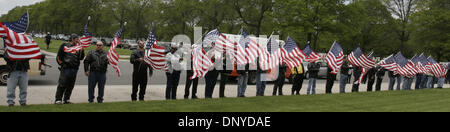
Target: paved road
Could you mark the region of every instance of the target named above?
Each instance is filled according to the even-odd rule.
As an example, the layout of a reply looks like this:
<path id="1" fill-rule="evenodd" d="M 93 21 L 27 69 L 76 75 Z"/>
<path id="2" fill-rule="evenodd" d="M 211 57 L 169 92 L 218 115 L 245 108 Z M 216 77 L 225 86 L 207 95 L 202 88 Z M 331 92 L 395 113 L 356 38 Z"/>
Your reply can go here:
<path id="1" fill-rule="evenodd" d="M 127 60 L 120 60 L 119 64 L 121 72 L 121 77 L 118 77 L 117 74 L 114 69 L 110 66 L 108 67 L 107 78 L 107 85 L 131 85 L 132 83 L 132 72 L 133 68 L 131 63 Z M 60 72 L 59 72 L 55 57 L 51 56 L 49 56 L 47 62 L 52 66 L 54 67 L 50 68 L 47 68 L 45 76 L 36 76 L 30 77 L 30 85 L 56 85 L 59 77 Z M 166 84 L 166 79 L 165 72 L 161 71 L 155 71 L 153 76 L 149 80 L 149 84 Z M 84 75 L 84 64 L 80 64 L 80 69 L 78 72 L 76 84 L 79 85 L 87 85 L 88 83 L 88 77 Z M 180 83 L 185 83 L 185 77 L 186 75 L 184 71 L 181 76 L 182 76 Z M 205 81 L 201 81 L 202 83 Z"/>

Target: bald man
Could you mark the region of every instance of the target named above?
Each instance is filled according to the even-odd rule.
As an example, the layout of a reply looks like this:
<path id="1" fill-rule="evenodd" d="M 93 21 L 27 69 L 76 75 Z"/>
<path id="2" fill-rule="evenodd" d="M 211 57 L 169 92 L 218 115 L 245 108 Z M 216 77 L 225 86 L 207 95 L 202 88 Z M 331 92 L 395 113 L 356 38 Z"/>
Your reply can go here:
<path id="1" fill-rule="evenodd" d="M 85 59 L 84 62 L 85 75 L 88 76 L 88 99 L 89 103 L 93 103 L 95 98 L 94 93 L 96 85 L 98 84 L 98 93 L 97 102 L 99 103 L 103 103 L 104 89 L 106 81 L 106 77 L 107 67 L 109 63 L 108 59 L 107 58 L 107 54 L 108 53 L 103 50 L 104 45 L 100 40 L 96 45 L 96 49 L 94 50 L 89 51 L 88 54 Z"/>

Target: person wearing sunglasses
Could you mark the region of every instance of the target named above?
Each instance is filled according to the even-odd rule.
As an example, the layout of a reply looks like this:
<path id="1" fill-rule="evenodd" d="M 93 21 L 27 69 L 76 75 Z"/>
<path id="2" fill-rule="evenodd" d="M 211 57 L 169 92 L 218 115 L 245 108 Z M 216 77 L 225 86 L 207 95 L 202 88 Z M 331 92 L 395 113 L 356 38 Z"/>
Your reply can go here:
<path id="1" fill-rule="evenodd" d="M 96 45 L 96 49 L 94 50 L 90 50 L 84 61 L 84 63 L 85 75 L 88 76 L 88 98 L 89 103 L 93 103 L 94 101 L 95 95 L 94 97 L 95 90 L 94 90 L 97 84 L 98 84 L 98 93 L 97 102 L 99 103 L 103 103 L 104 89 L 106 81 L 106 77 L 107 67 L 109 63 L 108 59 L 107 58 L 107 52 L 103 50 L 104 45 L 103 42 L 99 41 Z"/>

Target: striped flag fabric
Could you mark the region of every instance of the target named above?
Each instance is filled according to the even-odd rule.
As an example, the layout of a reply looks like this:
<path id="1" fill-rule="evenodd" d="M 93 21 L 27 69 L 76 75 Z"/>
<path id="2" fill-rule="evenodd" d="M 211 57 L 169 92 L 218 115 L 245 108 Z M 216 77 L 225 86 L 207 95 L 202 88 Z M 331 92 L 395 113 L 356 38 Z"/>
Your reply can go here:
<path id="1" fill-rule="evenodd" d="M 155 70 L 162 70 L 167 71 L 168 69 L 168 68 L 165 56 L 165 47 L 157 45 L 158 41 L 153 29 L 154 28 L 152 28 L 148 37 L 146 47 L 144 61 Z"/>
<path id="2" fill-rule="evenodd" d="M 7 27 L 11 30 L 17 33 L 25 33 L 28 27 L 29 21 L 29 17 L 28 13 L 26 13 L 16 22 L 0 22 L 0 24 L 2 24 Z"/>
<path id="3" fill-rule="evenodd" d="M 214 44 L 214 50 L 220 53 L 224 53 L 225 52 L 231 56 L 233 63 L 236 63 L 240 65 L 244 65 L 248 62 L 245 56 L 245 49 L 236 42 L 236 38 L 233 38 L 233 36 L 229 34 L 225 34 L 221 33 L 216 29 L 206 34 L 205 41 L 203 41 L 203 45 L 206 45 L 211 43 Z"/>
<path id="4" fill-rule="evenodd" d="M 357 47 L 348 57 L 349 62 L 353 65 L 356 66 L 358 66 L 364 68 L 369 69 L 375 66 L 375 60 L 374 60 L 371 58 L 370 58 L 364 54 L 360 47 Z"/>
<path id="5" fill-rule="evenodd" d="M 445 76 L 445 70 L 443 66 L 434 60 L 434 58 L 430 56 L 429 59 L 428 57 L 429 63 L 426 65 L 428 66 L 430 71 L 434 76 L 439 78 Z"/>
<path id="6" fill-rule="evenodd" d="M 299 49 L 297 44 L 289 35 L 286 42 L 286 43 L 282 49 L 282 59 L 285 64 L 291 69 L 300 65 L 306 57 L 306 55 L 304 52 Z"/>
<path id="7" fill-rule="evenodd" d="M 394 55 L 391 55 L 387 57 L 379 62 L 378 65 L 390 71 L 397 72 L 397 65 L 395 61 Z"/>
<path id="8" fill-rule="evenodd" d="M 342 47 L 337 43 L 335 41 L 329 52 L 326 59 L 328 65 L 332 70 L 331 74 L 335 74 L 339 73 L 341 67 L 343 63 L 344 57 L 344 53 Z"/>
<path id="9" fill-rule="evenodd" d="M 119 77 L 121 76 L 120 67 L 118 66 L 119 60 L 119 55 L 115 50 L 117 46 L 121 44 L 120 39 L 119 39 L 123 31 L 122 27 L 115 35 L 111 44 L 111 46 L 108 53 L 107 57 L 111 65 L 116 71 Z"/>
<path id="10" fill-rule="evenodd" d="M 261 51 L 262 53 L 262 49 L 261 47 L 255 40 L 251 39 L 247 32 L 244 30 L 242 30 L 242 35 L 240 39 L 239 44 L 243 47 L 245 47 L 245 53 L 247 60 L 247 64 L 252 63 L 256 60 L 257 56 L 258 58 Z"/>
<path id="11" fill-rule="evenodd" d="M 208 45 L 212 43 L 216 46 L 214 48 L 218 51 L 219 51 L 223 52 L 227 47 L 227 45 L 218 45 L 216 41 L 218 41 L 219 36 L 221 36 L 220 31 L 219 33 L 218 29 L 215 29 L 211 31 L 206 34 L 205 35 L 204 39 L 202 43 L 202 45 Z"/>
<path id="12" fill-rule="evenodd" d="M 203 46 L 200 46 L 191 51 L 191 52 L 193 64 L 193 74 L 190 78 L 191 80 L 197 78 L 204 78 L 210 67 L 214 66 L 214 64 L 207 54 L 203 48 Z"/>
<path id="13" fill-rule="evenodd" d="M 245 53 L 245 48 L 249 45 L 245 45 L 245 43 L 242 44 L 242 45 L 236 40 L 241 39 L 228 34 L 224 34 L 222 35 L 227 36 L 226 39 L 231 46 L 233 48 L 229 48 L 225 50 L 229 51 L 231 52 L 226 52 L 231 55 L 232 61 L 232 62 L 237 64 L 240 65 L 244 65 L 248 64 L 248 59 L 246 51 Z M 219 37 L 219 39 L 220 41 L 222 37 Z"/>
<path id="14" fill-rule="evenodd" d="M 422 70 L 419 68 L 421 68 L 420 65 L 419 61 L 420 63 L 420 56 L 416 55 L 413 57 L 412 57 L 410 61 L 412 62 L 410 63 L 413 63 L 415 69 L 414 70 L 415 74 L 422 73 Z"/>
<path id="15" fill-rule="evenodd" d="M 446 63 L 448 64 L 444 65 L 444 76 L 447 75 L 450 68 L 450 63 Z"/>
<path id="16" fill-rule="evenodd" d="M 280 65 L 282 57 L 281 54 L 281 49 L 278 42 L 276 40 L 272 35 L 269 39 L 269 40 L 266 47 L 267 50 L 262 50 L 260 53 L 260 60 L 259 64 L 261 69 L 264 70 L 274 69 L 276 67 Z"/>
<path id="17" fill-rule="evenodd" d="M 360 77 L 358 81 L 355 82 L 355 84 L 361 83 L 365 75 L 368 71 L 370 69 L 374 67 L 375 65 L 375 61 L 373 58 L 373 56 L 369 57 L 365 55 L 359 46 L 348 56 L 349 63 L 350 62 L 352 65 L 357 66 L 362 68 L 362 72 Z"/>
<path id="18" fill-rule="evenodd" d="M 307 57 L 305 59 L 306 62 L 315 62 L 322 59 L 324 57 L 320 55 L 315 52 L 311 49 L 310 44 L 307 44 L 302 50 L 306 55 Z"/>
<path id="19" fill-rule="evenodd" d="M 414 76 L 416 72 L 415 71 L 414 64 L 406 59 L 401 53 L 398 53 L 398 54 L 394 56 L 395 60 L 396 63 L 398 68 L 397 70 L 399 74 L 405 77 L 410 77 Z"/>
<path id="20" fill-rule="evenodd" d="M 85 25 L 84 29 L 84 33 L 83 37 L 80 38 L 78 44 L 76 46 L 68 47 L 64 47 L 64 52 L 71 53 L 75 53 L 81 50 L 90 46 L 92 42 L 92 36 L 88 31 L 89 20 L 88 23 Z"/>
<path id="21" fill-rule="evenodd" d="M 41 58 L 41 52 L 39 47 L 35 41 L 33 40 L 31 36 L 29 36 L 25 33 L 18 33 L 1 24 L 0 25 L 0 37 L 4 38 L 4 40 L 6 47 L 6 51 L 11 61 L 12 60 L 13 61 L 27 59 L 37 59 Z"/>
<path id="22" fill-rule="evenodd" d="M 424 74 L 428 73 L 427 72 L 426 65 L 428 64 L 428 60 L 426 56 L 425 56 L 423 52 L 418 58 L 419 61 L 418 62 L 416 67 L 419 73 Z"/>

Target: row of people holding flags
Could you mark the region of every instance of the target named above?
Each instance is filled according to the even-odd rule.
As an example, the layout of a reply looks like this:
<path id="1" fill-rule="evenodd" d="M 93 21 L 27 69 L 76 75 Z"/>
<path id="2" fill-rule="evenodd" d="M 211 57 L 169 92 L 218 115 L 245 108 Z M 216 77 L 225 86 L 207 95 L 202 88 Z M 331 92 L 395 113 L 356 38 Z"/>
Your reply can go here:
<path id="1" fill-rule="evenodd" d="M 241 38 L 237 39 L 230 39 L 231 34 L 220 33 L 219 30 L 215 29 L 206 34 L 202 43 L 191 51 L 193 58 L 197 60 L 206 59 L 206 61 L 197 61 L 204 63 L 199 63 L 193 66 L 193 70 L 198 72 L 191 78 L 204 77 L 207 71 L 213 64 L 209 63 L 210 58 L 201 57 L 206 52 L 201 52 L 207 46 L 213 42 L 213 51 L 220 53 L 226 53 L 230 55 L 233 63 L 240 65 L 249 64 L 255 62 L 258 57 L 260 58 L 258 63 L 263 70 L 273 69 L 283 63 L 290 68 L 297 67 L 304 61 L 309 62 L 313 62 L 320 60 L 324 57 L 314 52 L 308 43 L 303 49 L 299 48 L 297 43 L 290 37 L 288 37 L 285 45 L 281 46 L 281 42 L 276 40 L 274 36 L 270 36 L 267 44 L 262 44 L 252 38 L 245 30 L 241 30 Z M 379 65 L 402 76 L 411 77 L 419 73 L 430 73 L 437 77 L 441 77 L 445 75 L 448 70 L 448 66 L 441 65 L 437 62 L 431 56 L 427 57 L 423 54 L 414 56 L 412 59 L 408 60 L 400 53 L 388 57 L 376 64 L 373 53 L 365 54 L 359 46 L 348 55 L 348 59 L 351 64 L 362 68 L 364 73 L 369 69 Z M 7 52 L 13 60 L 40 58 L 40 50 L 36 43 L 25 32 L 28 25 L 28 13 L 14 23 L 2 23 L 0 30 L 0 35 L 5 38 Z M 158 46 L 158 41 L 152 28 L 147 41 L 146 54 L 146 62 L 155 69 L 160 70 L 165 70 L 165 60 L 161 59 L 164 55 L 164 47 Z M 326 56 L 326 60 L 330 68 L 333 69 L 332 73 L 338 73 L 342 64 L 345 55 L 341 46 L 335 42 Z M 120 43 L 119 39 L 123 30 L 121 28 L 115 36 L 108 54 L 109 61 L 117 71 L 120 77 L 120 70 L 117 64 L 119 56 L 115 50 Z M 90 46 L 92 38 L 92 36 L 88 31 L 89 20 L 84 29 L 84 37 L 80 38 L 80 41 L 77 46 L 65 49 L 65 51 L 74 53 Z"/>
<path id="2" fill-rule="evenodd" d="M 298 44 L 289 35 L 284 45 L 272 35 L 265 44 L 252 38 L 245 30 L 241 30 L 239 39 L 232 38 L 232 34 L 221 33 L 217 28 L 209 32 L 204 36 L 203 41 L 190 51 L 193 61 L 192 69 L 194 74 L 189 79 L 203 78 L 214 65 L 214 62 L 204 49 L 207 47 L 211 47 L 209 52 L 225 53 L 229 55 L 233 64 L 240 65 L 245 65 L 255 63 L 263 70 L 273 69 L 284 64 L 290 69 L 300 66 L 304 62 L 315 62 L 326 57 L 327 64 L 332 69 L 331 74 L 338 74 L 343 63 L 346 58 L 351 65 L 362 68 L 362 75 L 356 83 L 360 83 L 365 74 L 370 69 L 378 65 L 405 77 L 411 78 L 417 74 L 431 74 L 435 77 L 440 78 L 444 77 L 448 73 L 449 65 L 442 65 L 435 61 L 431 56 L 427 57 L 423 54 L 416 56 L 409 60 L 404 57 L 401 53 L 387 57 L 377 64 L 372 53 L 366 55 L 359 46 L 354 50 L 345 58 L 345 54 L 340 44 L 334 42 L 327 55 L 323 56 L 318 54 L 312 50 L 309 44 L 300 49 Z M 17 61 L 41 58 L 41 54 L 40 49 L 34 41 L 25 32 L 28 27 L 29 20 L 27 12 L 18 22 L 8 23 L 0 23 L 0 37 L 4 38 L 6 46 L 6 53 L 11 61 Z M 151 29 L 146 45 L 144 58 L 145 62 L 155 70 L 161 70 L 168 71 L 168 64 L 167 64 L 165 47 L 158 45 L 158 41 L 154 31 Z M 120 69 L 118 63 L 119 55 L 115 50 L 120 44 L 120 37 L 123 31 L 123 26 L 115 35 L 107 55 L 108 61 L 120 77 Z M 87 23 L 84 28 L 84 35 L 78 42 L 76 46 L 68 47 L 64 47 L 64 52 L 73 54 L 81 51 L 90 46 L 92 40 L 92 36 L 88 31 L 90 16 Z"/>

